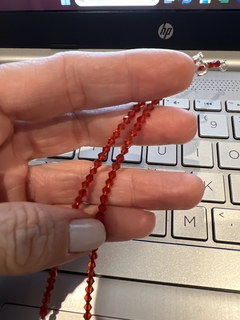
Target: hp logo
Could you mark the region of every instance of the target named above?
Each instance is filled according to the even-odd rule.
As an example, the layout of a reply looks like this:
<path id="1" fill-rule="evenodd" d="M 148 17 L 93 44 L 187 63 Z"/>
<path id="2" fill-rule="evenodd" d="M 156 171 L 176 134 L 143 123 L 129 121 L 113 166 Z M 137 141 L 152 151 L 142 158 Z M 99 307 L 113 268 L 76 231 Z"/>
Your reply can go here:
<path id="1" fill-rule="evenodd" d="M 158 34 L 161 39 L 165 40 L 171 38 L 173 34 L 173 30 L 174 32 L 172 25 L 168 23 L 165 23 L 161 25 L 158 30 Z"/>

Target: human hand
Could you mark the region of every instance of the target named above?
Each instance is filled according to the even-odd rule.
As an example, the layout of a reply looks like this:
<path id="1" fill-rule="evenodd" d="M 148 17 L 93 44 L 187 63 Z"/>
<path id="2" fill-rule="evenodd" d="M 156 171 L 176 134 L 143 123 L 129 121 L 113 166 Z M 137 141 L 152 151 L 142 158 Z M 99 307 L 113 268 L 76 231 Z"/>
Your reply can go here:
<path id="1" fill-rule="evenodd" d="M 27 166 L 30 159 L 52 156 L 76 149 L 80 146 L 102 146 L 126 113 L 130 102 L 151 100 L 172 95 L 185 89 L 190 84 L 194 71 L 194 64 L 190 58 L 180 53 L 170 51 L 150 50 L 136 50 L 127 52 L 109 53 L 65 53 L 46 58 L 0 66 L 0 203 L 0 275 L 18 275 L 37 271 L 70 261 L 99 246 L 105 241 L 122 241 L 145 236 L 151 232 L 154 226 L 155 218 L 154 214 L 143 210 L 176 209 L 187 209 L 197 204 L 202 197 L 203 185 L 200 179 L 190 174 L 130 169 L 120 169 L 108 204 L 104 225 L 94 218 L 99 201 L 99 194 L 106 178 L 107 168 L 101 167 L 91 187 L 87 200 L 91 205 L 85 208 L 87 212 L 70 208 L 91 165 L 89 161 L 75 161 L 49 164 L 38 166 Z M 195 136 L 197 125 L 195 117 L 187 111 L 168 107 L 159 107 L 154 110 L 133 144 L 154 145 L 186 142 Z M 105 108 L 118 105 L 114 108 Z"/>

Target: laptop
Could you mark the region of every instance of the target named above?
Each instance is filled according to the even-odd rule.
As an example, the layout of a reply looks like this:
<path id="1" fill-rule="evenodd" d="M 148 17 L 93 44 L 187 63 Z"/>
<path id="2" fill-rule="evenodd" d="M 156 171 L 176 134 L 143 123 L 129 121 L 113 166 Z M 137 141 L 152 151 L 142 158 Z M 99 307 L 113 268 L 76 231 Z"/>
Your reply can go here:
<path id="1" fill-rule="evenodd" d="M 227 60 L 228 68 L 227 72 L 212 71 L 202 78 L 196 76 L 187 90 L 175 96 L 163 98 L 163 104 L 187 108 L 197 116 L 199 128 L 194 140 L 185 145 L 157 146 L 133 146 L 123 165 L 150 170 L 186 171 L 197 175 L 204 181 L 205 191 L 201 202 L 193 210 L 181 211 L 156 211 L 157 222 L 153 233 L 146 238 L 116 243 L 106 243 L 99 249 L 92 305 L 93 320 L 156 320 L 227 320 L 240 319 L 240 136 L 239 122 L 240 102 L 240 42 L 237 35 L 240 28 L 240 0 L 234 0 L 100 0 L 48 0 L 29 1 L 0 0 L 0 63 L 5 63 L 50 55 L 63 50 L 89 50 L 102 51 L 138 48 L 167 48 L 181 50 L 192 56 L 201 50 L 206 60 L 219 59 Z M 47 277 L 47 270 L 35 274 L 19 277 L 0 277 L 0 320 L 31 320 L 39 318 L 38 314 Z M 83 319 L 86 272 L 88 256 L 77 261 L 61 266 L 50 304 L 47 320 L 74 320 Z M 68 161 L 95 158 L 100 146 L 86 146 L 52 158 L 35 159 L 30 165 L 56 161 Z M 116 149 L 109 153 L 106 165 L 114 161 Z"/>

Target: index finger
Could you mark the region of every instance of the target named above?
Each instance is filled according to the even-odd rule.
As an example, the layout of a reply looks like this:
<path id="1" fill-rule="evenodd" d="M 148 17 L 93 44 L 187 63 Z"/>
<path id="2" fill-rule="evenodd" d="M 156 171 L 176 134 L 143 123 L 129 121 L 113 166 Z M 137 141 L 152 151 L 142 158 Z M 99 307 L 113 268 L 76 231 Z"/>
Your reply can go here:
<path id="1" fill-rule="evenodd" d="M 49 57 L 17 63 L 13 63 L 0 66 L 0 110 L 13 120 L 45 120 L 78 109 L 93 109 L 136 101 L 153 100 L 172 95 L 183 90 L 190 84 L 194 71 L 193 61 L 187 56 L 179 52 L 163 50 L 130 50 L 121 52 L 103 53 L 77 52 L 60 53 Z"/>

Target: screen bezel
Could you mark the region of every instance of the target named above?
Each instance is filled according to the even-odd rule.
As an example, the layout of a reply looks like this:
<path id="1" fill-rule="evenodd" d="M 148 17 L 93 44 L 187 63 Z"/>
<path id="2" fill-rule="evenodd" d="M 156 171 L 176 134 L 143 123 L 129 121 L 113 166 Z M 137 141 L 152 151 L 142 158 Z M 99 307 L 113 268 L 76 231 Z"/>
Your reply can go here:
<path id="1" fill-rule="evenodd" d="M 240 29 L 240 10 L 152 10 L 123 11 L 96 11 L 92 10 L 81 12 L 64 11 L 34 12 L 29 11 L 25 12 L 0 12 L 0 48 L 37 48 L 72 49 L 112 49 L 147 48 L 165 48 L 181 50 L 240 50 L 240 42 L 237 38 L 237 34 Z M 174 30 L 173 36 L 168 39 L 161 39 L 158 34 L 158 29 L 163 23 L 168 23 L 172 25 Z"/>

